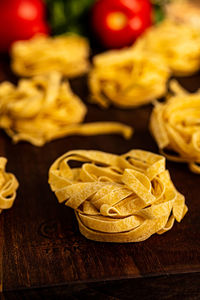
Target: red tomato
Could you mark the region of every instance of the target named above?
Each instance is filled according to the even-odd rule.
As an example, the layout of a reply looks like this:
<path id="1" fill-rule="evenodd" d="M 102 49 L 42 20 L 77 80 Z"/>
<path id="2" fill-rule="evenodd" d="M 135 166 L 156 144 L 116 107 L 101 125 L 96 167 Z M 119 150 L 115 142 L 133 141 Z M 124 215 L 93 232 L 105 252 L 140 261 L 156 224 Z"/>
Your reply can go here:
<path id="1" fill-rule="evenodd" d="M 96 33 L 101 40 L 104 46 L 111 48 L 118 48 L 132 44 L 137 38 L 142 33 L 152 24 L 152 8 L 150 0 L 98 0 L 94 5 L 92 11 L 92 22 L 93 28 Z"/>
<path id="2" fill-rule="evenodd" d="M 0 3 L 0 52 L 6 52 L 10 47 L 13 42 L 19 40 L 23 40 L 31 38 L 35 33 L 41 33 L 48 34 L 49 29 L 47 24 L 45 20 L 45 7 L 44 3 L 40 0 L 1 0 Z"/>

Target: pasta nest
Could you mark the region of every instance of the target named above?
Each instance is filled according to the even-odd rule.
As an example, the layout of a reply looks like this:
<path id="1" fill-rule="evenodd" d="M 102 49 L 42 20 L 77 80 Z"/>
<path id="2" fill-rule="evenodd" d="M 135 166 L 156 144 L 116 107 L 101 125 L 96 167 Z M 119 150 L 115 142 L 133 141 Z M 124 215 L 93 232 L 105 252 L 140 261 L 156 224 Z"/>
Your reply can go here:
<path id="1" fill-rule="evenodd" d="M 86 113 L 86 107 L 78 97 L 72 93 L 68 82 L 61 82 L 61 75 L 55 72 L 48 75 L 35 77 L 31 79 L 21 79 L 17 87 L 15 87 L 11 82 L 3 82 L 0 86 L 0 127 L 4 128 L 8 135 L 12 137 L 14 141 L 25 140 L 30 142 L 35 145 L 40 146 L 46 142 L 58 137 L 65 135 L 66 127 L 70 124 L 80 123 L 84 118 Z"/>
<path id="2" fill-rule="evenodd" d="M 52 72 L 47 75 L 36 76 L 30 79 L 21 79 L 17 87 L 9 82 L 4 82 L 0 84 L 0 127 L 4 129 L 14 142 L 24 140 L 29 142 L 36 146 L 42 146 L 46 143 L 54 139 L 75 134 L 86 135 L 117 133 L 121 134 L 127 139 L 131 137 L 133 130 L 130 126 L 116 122 L 99 122 L 80 124 L 84 119 L 87 112 L 87 108 L 78 96 L 75 95 L 70 88 L 68 81 L 62 81 L 62 77 L 60 73 L 56 72 Z"/>
<path id="3" fill-rule="evenodd" d="M 145 240 L 155 233 L 161 234 L 171 229 L 176 219 L 179 223 L 187 211 L 184 196 L 177 191 L 172 182 L 168 171 L 165 167 L 165 159 L 163 156 L 140 150 L 133 150 L 123 155 L 116 155 L 98 151 L 93 151 L 75 150 L 66 153 L 55 161 L 50 168 L 49 173 L 49 183 L 52 189 L 55 193 L 60 203 L 65 202 L 66 205 L 74 209 L 79 226 L 80 231 L 85 237 L 96 241 L 111 242 L 137 242 Z M 72 161 L 75 168 L 71 167 Z"/>
<path id="4" fill-rule="evenodd" d="M 48 37 L 41 35 L 35 35 L 32 39 L 25 41 L 19 41 L 14 43 L 11 52 L 12 61 L 11 62 L 12 69 L 16 74 L 27 77 L 44 74 L 55 70 L 70 78 L 78 76 L 88 72 L 89 68 L 89 62 L 88 58 L 90 53 L 89 43 L 85 38 L 73 35 L 71 36 Z"/>
<path id="5" fill-rule="evenodd" d="M 138 51 L 142 51 L 146 52 L 146 55 L 157 54 L 162 56 L 166 63 L 170 68 L 173 74 L 179 76 L 185 76 L 190 75 L 196 72 L 200 69 L 200 33 L 198 29 L 193 27 L 188 24 L 185 24 L 167 19 L 159 24 L 148 29 L 138 40 L 134 46 Z"/>
<path id="6" fill-rule="evenodd" d="M 148 56 L 144 51 L 141 51 L 133 47 L 121 50 L 112 50 L 95 56 L 93 60 L 94 66 L 89 75 L 89 84 L 91 95 L 91 101 L 99 104 L 104 107 L 108 107 L 111 103 L 122 108 L 136 107 L 150 102 L 156 98 L 161 97 L 166 93 L 167 89 L 166 84 L 170 74 L 169 68 L 166 65 L 162 57 L 154 54 Z"/>
<path id="7" fill-rule="evenodd" d="M 9 173 L 6 172 L 5 167 L 6 169 L 7 159 L 3 157 L 0 157 L 0 212 L 1 214 L 2 210 L 11 208 L 16 197 L 16 191 L 19 185 L 18 182 L 16 178 L 13 174 Z"/>
<path id="8" fill-rule="evenodd" d="M 150 121 L 150 129 L 155 139 L 162 154 L 163 154 L 170 160 L 188 163 L 191 171 L 200 174 L 200 166 L 198 165 L 200 162 L 200 92 L 191 94 L 180 87 L 176 81 L 172 81 L 170 85 L 173 92 L 174 90 L 174 95 L 169 96 L 165 103 L 161 103 L 157 102 L 152 113 Z M 172 150 L 176 153 L 170 154 L 168 150 Z"/>

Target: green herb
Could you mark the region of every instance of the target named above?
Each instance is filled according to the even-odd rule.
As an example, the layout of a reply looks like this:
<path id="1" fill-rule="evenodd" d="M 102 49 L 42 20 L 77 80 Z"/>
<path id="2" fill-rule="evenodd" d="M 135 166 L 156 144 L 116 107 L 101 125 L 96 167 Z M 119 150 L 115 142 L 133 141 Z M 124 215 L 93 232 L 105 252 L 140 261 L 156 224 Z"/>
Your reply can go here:
<path id="1" fill-rule="evenodd" d="M 87 35 L 88 19 L 89 12 L 91 7 L 95 0 L 46 0 L 48 11 L 48 17 L 52 32 L 52 34 L 62 34 L 68 32 L 73 32 L 84 35 Z"/>
<path id="2" fill-rule="evenodd" d="M 169 3 L 173 1 L 174 0 L 151 0 L 152 4 L 154 5 L 154 9 L 153 14 L 154 22 L 157 23 L 161 22 L 165 17 L 165 6 Z"/>
<path id="3" fill-rule="evenodd" d="M 165 17 L 165 13 L 163 7 L 158 5 L 154 5 L 154 10 L 153 14 L 154 22 L 157 23 L 161 22 Z"/>

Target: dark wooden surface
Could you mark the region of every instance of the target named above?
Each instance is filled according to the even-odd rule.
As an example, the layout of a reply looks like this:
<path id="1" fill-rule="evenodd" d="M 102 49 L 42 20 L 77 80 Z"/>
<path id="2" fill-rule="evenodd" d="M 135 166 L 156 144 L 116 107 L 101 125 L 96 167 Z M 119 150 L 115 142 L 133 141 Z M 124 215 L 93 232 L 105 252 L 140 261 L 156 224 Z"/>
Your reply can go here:
<path id="1" fill-rule="evenodd" d="M 0 131 L 0 155 L 8 157 L 8 170 L 16 175 L 20 183 L 20 187 L 13 208 L 0 214 L 0 273 L 3 279 L 3 292 L 2 299 L 45 299 L 51 296 L 55 299 L 82 299 L 82 294 L 88 299 L 151 299 L 180 299 L 200 299 L 200 195 L 199 191 L 200 176 L 190 173 L 186 165 L 168 162 L 166 166 L 170 169 L 171 176 L 178 190 L 185 195 L 189 211 L 181 223 L 176 223 L 170 231 L 161 236 L 155 235 L 144 242 L 128 244 L 99 243 L 88 240 L 79 233 L 77 222 L 73 210 L 59 204 L 48 186 L 48 170 L 53 161 L 59 156 L 70 149 L 95 149 L 120 154 L 134 148 L 144 149 L 157 152 L 157 147 L 148 130 L 148 121 L 151 110 L 151 105 L 131 110 L 121 110 L 113 108 L 106 111 L 100 109 L 94 105 L 88 105 L 88 114 L 85 121 L 107 120 L 120 121 L 135 127 L 135 134 L 129 142 L 118 136 L 70 137 L 57 140 L 50 143 L 40 149 L 24 142 L 14 145 L 4 132 Z M 75 92 L 86 102 L 88 94 L 86 78 L 72 80 L 72 86 Z M 200 87 L 200 74 L 189 78 L 180 79 L 184 86 L 192 91 Z M 7 62 L 2 60 L 0 68 L 0 80 L 14 79 L 7 66 Z"/>
<path id="2" fill-rule="evenodd" d="M 108 281 L 93 283 L 84 283 L 76 285 L 65 286 L 60 286 L 49 288 L 44 288 L 25 290 L 20 290 L 13 292 L 7 292 L 3 300 L 26 300 L 51 299 L 62 300 L 66 299 L 71 300 L 80 300 L 85 299 L 89 300 L 93 299 L 98 300 L 116 300 L 120 299 L 127 300 L 181 300 L 199 300 L 200 290 L 200 280 L 194 272 L 190 274 L 186 274 L 165 276 L 142 278 L 128 279 L 116 281 Z"/>

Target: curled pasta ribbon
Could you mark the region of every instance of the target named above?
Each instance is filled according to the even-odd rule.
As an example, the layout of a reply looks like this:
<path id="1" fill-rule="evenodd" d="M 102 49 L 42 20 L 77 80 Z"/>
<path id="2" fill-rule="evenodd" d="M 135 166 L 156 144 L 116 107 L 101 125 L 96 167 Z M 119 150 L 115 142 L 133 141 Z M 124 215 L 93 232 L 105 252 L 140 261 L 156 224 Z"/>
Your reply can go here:
<path id="1" fill-rule="evenodd" d="M 155 139 L 162 154 L 163 154 L 170 160 L 188 163 L 191 171 L 200 174 L 200 153 L 200 92 L 192 94 L 189 93 L 180 87 L 176 81 L 171 81 L 170 85 L 172 91 L 174 91 L 175 95 L 168 97 L 165 103 L 156 103 L 150 119 L 150 129 Z M 176 154 L 169 154 L 168 150 L 172 150 Z"/>
<path id="2" fill-rule="evenodd" d="M 89 61 L 88 59 L 90 51 L 88 41 L 84 38 L 75 35 L 69 36 L 62 36 L 53 38 L 40 35 L 38 35 L 27 41 L 19 41 L 14 43 L 11 50 L 11 54 L 12 60 L 11 65 L 14 72 L 19 75 L 28 77 L 38 75 L 45 74 L 54 70 L 60 72 L 67 77 L 71 78 L 88 72 L 89 68 Z"/>
<path id="3" fill-rule="evenodd" d="M 66 205 L 74 209 L 79 226 L 80 231 L 86 238 L 97 241 L 110 242 L 137 242 L 145 240 L 155 233 L 161 234 L 171 229 L 176 219 L 179 223 L 187 212 L 184 196 L 176 190 L 170 178 L 169 172 L 165 168 L 165 157 L 147 151 L 139 150 L 133 150 L 123 155 L 117 155 L 96 151 L 75 150 L 66 153 L 54 162 L 49 171 L 49 181 L 52 191 L 54 191 L 60 203 L 65 202 Z M 75 163 L 75 167 L 71 168 L 71 162 Z"/>
<path id="4" fill-rule="evenodd" d="M 198 29 L 193 27 L 188 24 L 185 24 L 167 19 L 159 24 L 150 28 L 139 38 L 134 47 L 139 49 L 137 50 L 146 52 L 146 55 L 151 55 L 151 52 L 160 55 L 164 59 L 166 63 L 170 68 L 174 75 L 181 76 L 185 76 L 190 75 L 196 72 L 200 69 L 200 33 Z"/>
<path id="5" fill-rule="evenodd" d="M 196 28 L 200 29 L 200 17 L 199 19 L 200 13 L 200 9 L 198 1 L 182 0 L 175 0 L 177 1 L 173 1 L 166 5 L 165 9 L 166 11 L 167 18 L 172 19 L 170 20 L 176 21 L 187 24 Z"/>
<path id="6" fill-rule="evenodd" d="M 0 86 L 0 127 L 4 129 L 14 142 L 24 140 L 29 142 L 36 146 L 41 146 L 54 139 L 66 136 L 79 134 L 82 135 L 88 135 L 116 133 L 122 134 L 126 139 L 130 138 L 133 132 L 132 128 L 126 125 L 116 122 L 101 122 L 81 124 L 87 112 L 87 108 L 79 98 L 71 90 L 68 82 L 63 82 L 61 74 L 57 72 L 53 72 L 47 75 L 36 76 L 31 79 L 21 79 L 17 87 L 8 82 L 3 82 Z"/>
<path id="7" fill-rule="evenodd" d="M 91 101 L 97 103 L 103 107 L 107 108 L 111 104 L 123 108 L 135 107 L 149 103 L 156 98 L 161 97 L 165 94 L 167 90 L 166 83 L 170 75 L 169 69 L 160 55 L 153 55 L 155 54 L 148 55 L 144 52 L 133 47 L 125 49 L 108 51 L 102 54 L 95 56 L 93 60 L 94 66 L 89 75 L 89 84 L 91 95 Z"/>
<path id="8" fill-rule="evenodd" d="M 16 178 L 13 174 L 9 173 L 7 173 L 5 169 L 7 161 L 7 159 L 3 157 L 0 157 L 0 212 L 1 214 L 2 210 L 11 208 L 16 197 L 16 191 L 18 187 L 18 182 Z"/>

